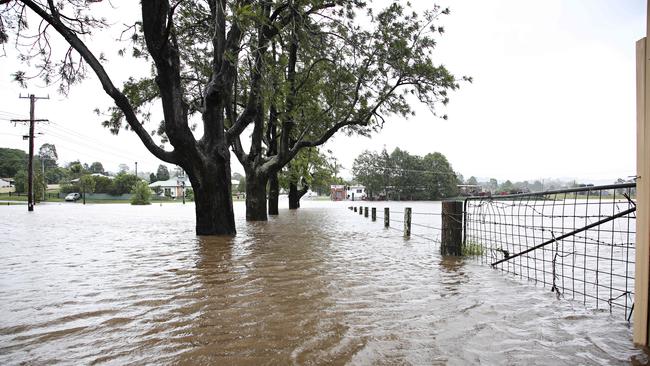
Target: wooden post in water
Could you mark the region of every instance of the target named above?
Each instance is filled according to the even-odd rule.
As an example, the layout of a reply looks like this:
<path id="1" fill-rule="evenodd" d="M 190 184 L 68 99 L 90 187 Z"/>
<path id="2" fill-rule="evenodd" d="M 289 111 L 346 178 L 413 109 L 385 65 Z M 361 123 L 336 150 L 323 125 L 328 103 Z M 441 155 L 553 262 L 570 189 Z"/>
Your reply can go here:
<path id="1" fill-rule="evenodd" d="M 442 201 L 442 221 L 441 244 L 441 255 L 462 256 L 462 233 L 463 229 L 462 225 L 463 211 L 463 201 Z"/>
<path id="2" fill-rule="evenodd" d="M 371 210 L 371 219 L 373 222 L 376 221 L 376 207 L 372 207 Z"/>
<path id="3" fill-rule="evenodd" d="M 390 226 L 390 211 L 388 207 L 385 207 L 384 210 L 384 227 L 387 228 Z"/>
<path id="4" fill-rule="evenodd" d="M 635 263 L 635 286 L 633 320 L 633 340 L 636 345 L 649 346 L 649 332 L 648 328 L 649 316 L 650 256 L 650 227 L 649 223 L 650 217 L 650 145 L 650 105 L 650 62 L 648 55 L 650 48 L 648 41 L 650 37 L 650 0 L 648 6 L 646 37 L 636 42 L 636 67 L 637 81 L 636 85 L 637 97 L 637 162 L 636 199 L 637 205 L 636 218 Z"/>
<path id="5" fill-rule="evenodd" d="M 406 207 L 404 213 L 404 236 L 406 237 L 410 237 L 411 233 L 411 207 Z"/>
<path id="6" fill-rule="evenodd" d="M 368 207 L 365 207 L 364 210 L 364 217 L 366 218 L 368 217 L 368 213 L 369 213 Z"/>
<path id="7" fill-rule="evenodd" d="M 361 206 L 359 206 L 359 214 L 362 215 L 363 213 L 363 207 Z"/>

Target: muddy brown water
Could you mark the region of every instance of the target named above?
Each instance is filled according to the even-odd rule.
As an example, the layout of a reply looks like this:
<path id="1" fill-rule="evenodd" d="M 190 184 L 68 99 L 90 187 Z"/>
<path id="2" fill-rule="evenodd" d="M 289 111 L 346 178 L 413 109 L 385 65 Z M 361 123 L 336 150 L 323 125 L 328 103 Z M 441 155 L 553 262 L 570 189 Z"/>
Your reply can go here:
<path id="1" fill-rule="evenodd" d="M 280 216 L 263 223 L 245 223 L 243 203 L 235 203 L 239 234 L 233 238 L 196 237 L 193 232 L 194 216 L 193 205 L 168 204 L 139 207 L 120 205 L 44 204 L 28 215 L 24 206 L 0 207 L 0 364 L 126 364 L 285 365 L 296 364 L 413 365 L 520 364 L 531 365 L 624 364 L 648 358 L 632 346 L 630 325 L 620 316 L 587 309 L 578 302 L 558 299 L 548 289 L 491 269 L 471 259 L 441 258 L 438 245 L 421 237 L 403 238 L 399 230 L 384 230 L 381 221 L 373 222 L 346 209 L 347 203 L 305 201 L 298 213 L 281 210 Z M 414 212 L 439 211 L 439 203 L 414 203 Z"/>

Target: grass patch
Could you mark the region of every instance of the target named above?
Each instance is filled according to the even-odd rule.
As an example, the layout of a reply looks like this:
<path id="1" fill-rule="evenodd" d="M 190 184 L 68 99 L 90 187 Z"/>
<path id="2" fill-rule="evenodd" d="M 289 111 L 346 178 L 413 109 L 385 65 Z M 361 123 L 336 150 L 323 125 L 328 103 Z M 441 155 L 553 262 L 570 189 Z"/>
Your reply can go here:
<path id="1" fill-rule="evenodd" d="M 483 255 L 484 251 L 483 247 L 479 244 L 474 242 L 470 242 L 468 243 L 462 247 L 462 255 L 465 256 L 478 256 Z"/>

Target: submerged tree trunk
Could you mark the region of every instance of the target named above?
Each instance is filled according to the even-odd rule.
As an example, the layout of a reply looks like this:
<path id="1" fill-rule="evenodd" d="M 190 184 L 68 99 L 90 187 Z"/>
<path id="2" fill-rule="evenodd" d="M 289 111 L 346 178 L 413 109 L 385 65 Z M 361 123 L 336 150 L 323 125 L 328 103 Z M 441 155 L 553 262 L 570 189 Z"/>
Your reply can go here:
<path id="1" fill-rule="evenodd" d="M 230 170 L 229 162 L 220 162 L 222 163 L 200 169 L 194 168 L 185 168 L 192 184 L 194 195 L 196 218 L 196 235 L 232 235 L 236 234 L 232 201 Z"/>
<path id="2" fill-rule="evenodd" d="M 246 221 L 267 221 L 266 198 L 266 186 L 268 181 L 268 177 L 251 172 L 247 172 L 246 177 L 247 182 L 246 185 Z"/>
<path id="3" fill-rule="evenodd" d="M 303 181 L 302 188 L 298 189 L 297 182 L 289 182 L 289 209 L 296 209 L 300 208 L 300 199 L 306 194 L 310 187 Z"/>
<path id="4" fill-rule="evenodd" d="M 277 173 L 270 174 L 269 181 L 268 204 L 268 215 L 279 215 L 279 182 Z"/>

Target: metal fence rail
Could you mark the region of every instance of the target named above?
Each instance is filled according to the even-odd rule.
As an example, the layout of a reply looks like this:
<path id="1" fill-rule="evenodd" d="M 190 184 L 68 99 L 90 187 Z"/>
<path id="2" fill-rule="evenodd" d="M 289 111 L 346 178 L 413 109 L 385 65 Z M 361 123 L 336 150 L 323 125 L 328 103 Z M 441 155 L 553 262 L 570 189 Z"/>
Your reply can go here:
<path id="1" fill-rule="evenodd" d="M 582 301 L 586 306 L 613 311 L 622 311 L 628 320 L 633 309 L 634 293 L 634 269 L 636 220 L 635 183 L 621 184 L 502 196 L 467 198 L 464 203 L 464 245 L 478 248 L 481 260 L 503 271 L 535 281 L 549 287 L 558 296 Z"/>

